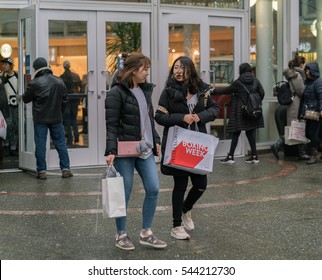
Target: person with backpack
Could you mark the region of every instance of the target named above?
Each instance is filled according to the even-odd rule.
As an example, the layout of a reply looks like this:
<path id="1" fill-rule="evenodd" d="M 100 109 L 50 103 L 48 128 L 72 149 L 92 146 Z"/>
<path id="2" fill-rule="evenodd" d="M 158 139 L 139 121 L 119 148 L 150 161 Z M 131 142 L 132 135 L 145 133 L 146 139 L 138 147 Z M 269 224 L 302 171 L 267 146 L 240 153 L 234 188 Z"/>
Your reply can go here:
<path id="1" fill-rule="evenodd" d="M 286 120 L 280 120 L 281 122 L 286 123 L 287 126 L 290 126 L 292 121 L 298 119 L 298 114 L 300 103 L 301 98 L 304 90 L 304 85 L 305 77 L 304 68 L 306 64 L 306 59 L 302 56 L 295 56 L 295 58 L 289 61 L 288 68 L 283 71 L 283 75 L 288 84 L 288 87 L 293 97 L 291 103 L 287 105 L 281 103 L 278 107 L 283 106 L 283 110 L 286 110 Z M 272 152 L 277 159 L 279 159 L 279 152 L 283 149 L 285 141 L 284 136 L 284 125 L 280 134 L 280 128 L 279 130 L 279 139 L 271 147 Z M 298 145 L 298 160 L 308 160 L 309 158 L 305 151 L 305 145 L 303 144 Z"/>
<path id="2" fill-rule="evenodd" d="M 227 87 L 221 88 L 216 87 L 211 93 L 215 95 L 232 95 L 231 102 L 231 110 L 227 128 L 227 132 L 233 133 L 230 148 L 227 157 L 221 160 L 222 163 L 227 164 L 235 164 L 234 155 L 235 149 L 236 149 L 241 131 L 246 131 L 246 136 L 249 142 L 252 155 L 246 159 L 246 163 L 259 163 L 256 146 L 255 133 L 256 129 L 264 127 L 264 122 L 262 112 L 253 118 L 247 117 L 244 113 L 244 109 L 250 99 L 250 95 L 254 95 L 255 99 L 259 104 L 253 105 L 257 111 L 261 106 L 261 102 L 264 98 L 265 92 L 259 80 L 253 75 L 251 65 L 247 63 L 242 63 L 239 67 L 239 74 L 240 76 Z"/>

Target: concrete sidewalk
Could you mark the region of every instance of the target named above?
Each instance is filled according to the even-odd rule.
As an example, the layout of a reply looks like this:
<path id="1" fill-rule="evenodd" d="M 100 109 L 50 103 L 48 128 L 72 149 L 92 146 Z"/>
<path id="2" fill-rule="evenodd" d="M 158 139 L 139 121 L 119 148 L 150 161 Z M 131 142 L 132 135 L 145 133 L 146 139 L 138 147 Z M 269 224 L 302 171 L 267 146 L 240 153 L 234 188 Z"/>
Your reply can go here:
<path id="1" fill-rule="evenodd" d="M 171 205 L 172 177 L 160 175 L 160 191 L 157 211 L 153 228 L 156 235 L 168 243 L 168 247 L 162 251 L 140 246 L 138 237 L 141 227 L 141 208 L 144 195 L 139 177 L 135 175 L 135 186 L 130 202 L 130 210 L 128 214 L 128 233 L 136 247 L 135 251 L 125 252 L 115 247 L 114 242 L 115 227 L 114 220 L 102 218 L 101 207 L 100 178 L 105 168 L 74 169 L 74 178 L 62 179 L 59 171 L 50 172 L 47 181 L 37 180 L 34 174 L 24 172 L 0 174 L 0 259 L 92 260 L 121 259 L 125 260 L 144 259 L 158 260 L 213 259 L 222 260 L 295 259 L 322 260 L 322 162 L 312 165 L 291 158 L 286 161 L 278 161 L 270 154 L 260 155 L 260 164 L 245 164 L 245 158 L 237 158 L 235 165 L 225 165 L 215 160 L 214 171 L 208 178 L 208 189 L 191 213 L 197 228 L 192 232 L 190 241 L 175 240 L 170 236 L 171 222 Z"/>

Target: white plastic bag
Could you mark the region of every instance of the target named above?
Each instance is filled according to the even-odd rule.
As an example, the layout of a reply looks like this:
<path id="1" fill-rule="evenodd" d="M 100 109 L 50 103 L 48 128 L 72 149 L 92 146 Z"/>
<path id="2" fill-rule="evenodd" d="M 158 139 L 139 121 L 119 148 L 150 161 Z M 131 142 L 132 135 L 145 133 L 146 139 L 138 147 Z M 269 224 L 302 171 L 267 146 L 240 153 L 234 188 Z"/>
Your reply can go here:
<path id="1" fill-rule="evenodd" d="M 115 169 L 113 165 L 107 167 L 106 173 L 103 175 L 102 182 L 102 201 L 103 217 L 106 218 L 106 217 L 113 218 L 126 216 L 126 210 L 125 195 L 123 178 Z"/>

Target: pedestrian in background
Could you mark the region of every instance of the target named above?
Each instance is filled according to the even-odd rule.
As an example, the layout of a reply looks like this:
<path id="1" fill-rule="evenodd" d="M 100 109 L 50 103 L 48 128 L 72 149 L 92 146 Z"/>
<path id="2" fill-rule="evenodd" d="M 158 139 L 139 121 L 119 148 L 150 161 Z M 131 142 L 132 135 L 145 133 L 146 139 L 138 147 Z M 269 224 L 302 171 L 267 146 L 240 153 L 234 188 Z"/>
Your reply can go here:
<path id="1" fill-rule="evenodd" d="M 2 79 L 0 79 L 0 110 L 2 113 L 4 118 L 6 119 L 8 118 L 10 114 L 8 102 L 6 94 L 5 89 L 2 83 Z M 0 169 L 4 168 L 3 167 L 3 159 L 4 155 L 3 146 L 4 141 L 0 136 Z"/>
<path id="2" fill-rule="evenodd" d="M 305 75 L 306 73 L 305 87 L 301 101 L 300 108 L 300 116 L 304 116 L 306 109 L 315 111 L 320 113 L 320 117 L 319 121 L 307 119 L 306 122 L 306 137 L 311 140 L 309 144 L 310 148 L 310 158 L 307 162 L 307 164 L 313 164 L 317 163 L 317 158 L 318 148 L 320 145 L 321 141 L 318 136 L 321 124 L 322 108 L 322 80 L 320 77 L 320 72 L 318 63 L 313 62 L 305 65 Z"/>
<path id="3" fill-rule="evenodd" d="M 79 143 L 79 136 L 77 119 L 78 111 L 78 107 L 80 103 L 80 98 L 73 95 L 80 93 L 82 86 L 82 82 L 78 74 L 71 71 L 70 69 L 71 65 L 69 61 L 65 60 L 63 63 L 64 73 L 60 76 L 63 80 L 66 86 L 68 93 L 68 101 L 66 105 L 63 118 L 63 122 L 66 130 L 67 138 L 67 144 L 70 145 L 74 142 L 75 143 Z M 73 134 L 71 133 L 73 128 Z"/>
<path id="4" fill-rule="evenodd" d="M 6 92 L 8 101 L 10 113 L 6 120 L 7 124 L 7 137 L 4 144 L 4 152 L 5 156 L 11 156 L 9 155 L 18 156 L 19 154 L 19 146 L 18 148 L 19 140 L 19 136 L 18 127 L 19 129 L 18 120 L 18 104 L 17 100 L 18 90 L 18 73 L 13 70 L 14 66 L 14 62 L 12 58 L 8 57 L 10 58 L 5 58 L 1 60 L 2 64 L 2 74 L 1 72 L 3 84 Z"/>
<path id="5" fill-rule="evenodd" d="M 215 119 L 219 111 L 219 107 L 210 97 L 209 91 L 212 87 L 202 81 L 198 75 L 192 60 L 188 57 L 182 56 L 175 60 L 170 70 L 164 89 L 161 94 L 155 117 L 156 122 L 164 127 L 163 133 L 162 144 L 161 172 L 165 175 L 169 175 L 173 176 L 174 182 L 174 186 L 172 194 L 173 222 L 172 229 L 170 235 L 177 239 L 185 240 L 190 239 L 190 235 L 184 229 L 191 230 L 195 228 L 191 215 L 191 211 L 195 203 L 200 199 L 207 187 L 207 175 L 201 175 L 168 167 L 163 164 L 163 158 L 166 146 L 168 131 L 170 127 L 177 125 L 184 128 L 191 128 L 193 131 L 197 125 L 199 132 L 207 133 L 206 124 Z M 187 197 L 185 198 L 189 177 L 192 183 L 192 187 L 189 191 Z"/>
<path id="6" fill-rule="evenodd" d="M 150 59 L 140 53 L 132 53 L 124 61 L 123 68 L 118 72 L 111 89 L 108 93 L 105 100 L 106 118 L 106 152 L 105 150 L 106 161 L 108 165 L 114 164 L 116 170 L 120 173 L 124 180 L 125 197 L 127 208 L 133 186 L 134 172 L 135 168 L 142 180 L 145 194 L 142 210 L 142 229 L 139 236 L 140 244 L 156 248 L 165 248 L 167 244 L 155 236 L 152 231 L 152 225 L 156 209 L 159 190 L 159 180 L 154 155 L 159 155 L 160 149 L 160 139 L 155 129 L 154 123 L 152 102 L 151 98 L 154 86 L 153 84 L 147 82 L 148 72 L 150 68 Z M 139 141 L 144 142 L 146 148 L 144 157 L 117 157 L 117 141 Z M 123 250 L 134 250 L 135 246 L 130 239 L 126 229 L 127 217 L 116 218 L 116 229 L 115 246 Z"/>
<path id="7" fill-rule="evenodd" d="M 226 95 L 232 95 L 231 102 L 231 110 L 227 128 L 227 132 L 233 133 L 232 134 L 230 149 L 226 158 L 221 160 L 221 163 L 235 164 L 234 155 L 235 149 L 236 149 L 241 131 L 245 131 L 251 150 L 251 156 L 246 159 L 246 163 L 258 163 L 259 161 L 257 153 L 255 134 L 256 129 L 264 127 L 263 115 L 258 119 L 248 120 L 243 115 L 242 108 L 243 104 L 242 100 L 247 100 L 251 90 L 255 93 L 259 94 L 261 100 L 264 99 L 265 92 L 259 80 L 253 75 L 251 66 L 247 63 L 242 63 L 239 67 L 239 76 L 230 86 L 223 88 L 215 88 L 212 94 L 219 95 L 223 94 Z"/>
<path id="8" fill-rule="evenodd" d="M 38 57 L 33 63 L 34 72 L 32 80 L 28 83 L 27 88 L 23 96 L 23 101 L 26 103 L 32 102 L 32 110 L 34 126 L 35 155 L 36 159 L 37 179 L 47 179 L 46 170 L 47 170 L 46 159 L 46 150 L 47 134 L 49 129 L 51 139 L 59 156 L 59 163 L 62 174 L 62 179 L 74 176 L 70 170 L 70 164 L 69 157 L 65 140 L 65 134 L 62 122 L 63 106 L 67 101 L 67 89 L 62 79 L 53 75 L 52 71 L 48 64 L 47 60 L 42 57 Z"/>

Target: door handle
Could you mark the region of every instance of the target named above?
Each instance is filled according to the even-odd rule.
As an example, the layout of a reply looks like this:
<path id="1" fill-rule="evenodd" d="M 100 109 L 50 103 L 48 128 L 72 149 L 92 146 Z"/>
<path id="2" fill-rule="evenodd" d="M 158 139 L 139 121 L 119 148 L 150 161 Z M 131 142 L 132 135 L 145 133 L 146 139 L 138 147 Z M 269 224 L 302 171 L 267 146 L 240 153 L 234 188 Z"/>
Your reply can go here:
<path id="1" fill-rule="evenodd" d="M 88 93 L 92 93 L 93 95 L 94 91 L 95 90 L 91 90 L 89 86 L 90 86 L 90 82 L 88 81 L 90 81 L 89 77 L 90 73 L 92 76 L 94 72 L 95 71 L 92 70 L 88 71 L 87 75 L 88 85 L 88 91 L 87 89 Z"/>

